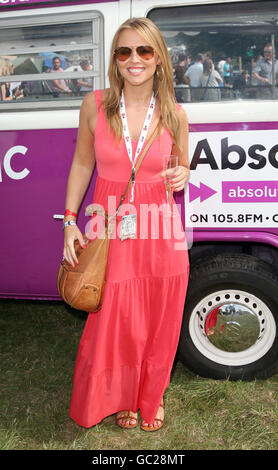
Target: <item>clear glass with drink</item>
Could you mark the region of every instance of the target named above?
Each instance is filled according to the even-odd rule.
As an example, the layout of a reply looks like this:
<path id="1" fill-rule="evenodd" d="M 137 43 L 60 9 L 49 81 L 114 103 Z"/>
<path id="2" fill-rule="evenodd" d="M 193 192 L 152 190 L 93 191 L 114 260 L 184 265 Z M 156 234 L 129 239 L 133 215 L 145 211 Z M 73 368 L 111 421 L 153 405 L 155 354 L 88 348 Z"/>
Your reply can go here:
<path id="1" fill-rule="evenodd" d="M 167 210 L 166 214 L 170 216 L 172 216 L 176 215 L 176 213 L 173 209 L 173 190 L 171 186 L 171 180 L 173 177 L 178 166 L 178 156 L 172 155 L 164 155 L 163 158 L 163 171 L 166 171 L 165 181 L 165 185 L 167 202 Z"/>

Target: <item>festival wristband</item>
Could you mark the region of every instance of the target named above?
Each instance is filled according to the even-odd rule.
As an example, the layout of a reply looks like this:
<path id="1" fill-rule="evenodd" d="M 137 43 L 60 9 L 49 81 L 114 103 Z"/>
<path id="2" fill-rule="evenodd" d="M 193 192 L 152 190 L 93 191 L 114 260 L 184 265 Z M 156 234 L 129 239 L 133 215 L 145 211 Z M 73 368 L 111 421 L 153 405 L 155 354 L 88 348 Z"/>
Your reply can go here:
<path id="1" fill-rule="evenodd" d="M 65 227 L 73 225 L 77 225 L 75 221 L 69 220 L 71 221 L 68 221 L 63 224 L 63 229 L 64 231 Z"/>
<path id="2" fill-rule="evenodd" d="M 73 215 L 71 216 L 77 217 L 77 214 L 76 213 L 71 211 L 68 209 L 66 210 L 65 211 L 64 216 Z"/>

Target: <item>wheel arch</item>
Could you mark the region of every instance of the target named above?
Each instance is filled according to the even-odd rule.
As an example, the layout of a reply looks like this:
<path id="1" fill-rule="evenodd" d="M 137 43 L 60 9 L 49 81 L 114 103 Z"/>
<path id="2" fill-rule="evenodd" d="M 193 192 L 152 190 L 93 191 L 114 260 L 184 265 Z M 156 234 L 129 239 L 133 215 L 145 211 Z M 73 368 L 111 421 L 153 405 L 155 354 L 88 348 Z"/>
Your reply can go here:
<path id="1" fill-rule="evenodd" d="M 217 241 L 200 241 L 194 244 L 189 251 L 190 264 L 193 266 L 205 257 L 213 257 L 221 254 L 236 253 L 249 254 L 267 263 L 272 266 L 277 267 L 278 265 L 278 250 L 275 246 L 265 243 L 261 243 L 249 241 L 238 240 L 233 242 Z"/>

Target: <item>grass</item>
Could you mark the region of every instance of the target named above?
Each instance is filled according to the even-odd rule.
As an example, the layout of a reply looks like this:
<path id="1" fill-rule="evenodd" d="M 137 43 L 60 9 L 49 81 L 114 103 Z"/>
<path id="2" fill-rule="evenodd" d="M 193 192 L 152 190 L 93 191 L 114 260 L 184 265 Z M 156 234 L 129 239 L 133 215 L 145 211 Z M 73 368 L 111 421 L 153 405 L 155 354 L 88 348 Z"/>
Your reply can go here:
<path id="1" fill-rule="evenodd" d="M 0 382 L 0 450 L 138 450 L 278 450 L 278 374 L 264 381 L 243 382 L 217 381 L 196 376 L 179 361 L 174 369 L 171 384 L 165 393 L 166 412 L 165 423 L 162 429 L 155 433 L 145 433 L 138 428 L 131 430 L 124 430 L 115 425 L 115 416 L 109 416 L 96 426 L 89 429 L 82 428 L 69 419 L 68 413 L 73 371 L 78 344 L 86 319 L 86 315 L 71 309 L 63 303 L 54 302 L 17 301 L 1 300 L 0 305 L 0 359 L 1 363 Z"/>

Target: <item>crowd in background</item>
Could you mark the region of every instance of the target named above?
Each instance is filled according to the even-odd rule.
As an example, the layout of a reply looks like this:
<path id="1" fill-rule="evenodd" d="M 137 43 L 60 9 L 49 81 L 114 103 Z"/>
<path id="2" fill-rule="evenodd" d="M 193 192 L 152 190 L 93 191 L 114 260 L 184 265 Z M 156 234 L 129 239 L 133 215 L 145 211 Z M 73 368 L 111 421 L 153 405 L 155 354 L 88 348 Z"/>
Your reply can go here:
<path id="1" fill-rule="evenodd" d="M 93 91 L 93 77 L 88 77 L 68 80 L 61 78 L 61 79 L 33 81 L 11 82 L 9 81 L 1 82 L 0 95 L 2 101 L 6 101 L 19 100 L 27 96 L 32 96 L 33 94 L 44 95 L 51 95 L 55 98 L 68 95 L 83 95 L 89 91 Z M 14 74 L 14 67 L 12 63 L 9 59 L 6 58 L 1 60 L 0 65 L 0 77 L 7 77 Z M 44 66 L 42 72 L 51 73 L 63 73 L 64 71 L 61 65 L 61 60 L 59 56 L 54 56 L 52 60 L 52 66 L 50 67 Z M 82 59 L 80 63 L 74 70 L 79 71 L 90 71 L 94 69 L 88 60 Z"/>
<path id="2" fill-rule="evenodd" d="M 231 57 L 222 58 L 214 62 L 211 52 L 198 53 L 193 61 L 191 55 L 183 52 L 177 53 L 177 50 L 171 53 L 174 72 L 174 82 L 176 97 L 179 102 L 200 101 L 219 101 L 223 99 L 250 98 L 262 98 L 267 99 L 272 97 L 272 45 L 268 43 L 264 48 L 264 56 L 257 56 L 257 60 L 251 63 L 250 73 L 246 70 L 239 70 L 233 67 L 233 62 Z M 278 62 L 275 58 L 274 66 L 275 84 L 278 85 Z"/>
<path id="3" fill-rule="evenodd" d="M 231 57 L 214 59 L 211 52 L 198 53 L 194 58 L 188 53 L 181 52 L 176 49 L 170 50 L 173 65 L 175 93 L 178 102 L 215 101 L 226 99 L 249 98 L 259 98 L 268 99 L 273 98 L 272 81 L 272 45 L 269 43 L 265 45 L 263 55 L 257 57 L 256 61 L 249 62 L 248 70 L 239 70 L 236 60 Z M 28 82 L 1 82 L 0 95 L 2 101 L 19 100 L 29 95 L 51 95 L 55 98 L 76 95 L 80 96 L 94 89 L 94 82 L 92 76 L 81 79 L 59 79 Z M 52 57 L 52 66 L 43 66 L 43 72 L 55 73 L 64 73 L 59 55 Z M 0 76 L 9 76 L 14 74 L 14 69 L 10 59 L 0 59 Z M 74 71 L 92 71 L 93 67 L 87 59 L 79 61 L 79 65 L 73 68 Z M 278 84 L 278 62 L 275 58 L 274 66 L 275 84 Z M 275 98 L 277 98 L 277 91 L 275 91 Z"/>

